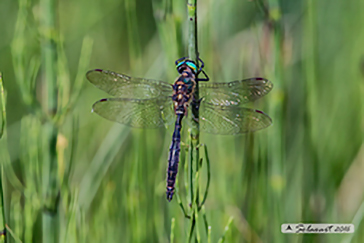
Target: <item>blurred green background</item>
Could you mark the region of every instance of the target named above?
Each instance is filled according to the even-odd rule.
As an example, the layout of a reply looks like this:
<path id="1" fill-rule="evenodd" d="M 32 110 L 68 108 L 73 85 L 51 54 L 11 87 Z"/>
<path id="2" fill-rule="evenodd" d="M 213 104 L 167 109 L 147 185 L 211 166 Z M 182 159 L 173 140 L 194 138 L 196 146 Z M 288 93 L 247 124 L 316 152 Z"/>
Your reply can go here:
<path id="1" fill-rule="evenodd" d="M 364 77 L 364 32 L 363 23 L 364 1 L 323 0 L 319 1 L 258 0 L 198 0 L 198 42 L 200 55 L 206 66 L 205 70 L 214 82 L 235 80 L 256 76 L 265 77 L 273 82 L 274 87 L 270 94 L 250 106 L 263 110 L 273 119 L 273 125 L 265 130 L 241 136 L 220 136 L 201 133 L 201 142 L 208 147 L 211 169 L 211 184 L 204 211 L 211 231 L 209 240 L 201 219 L 195 231 L 201 242 L 273 242 L 364 242 L 364 227 L 362 222 L 364 211 Z M 60 220 L 59 242 L 172 242 L 186 242 L 191 222 L 184 217 L 175 199 L 169 204 L 165 198 L 165 181 L 169 146 L 173 129 L 148 130 L 134 129 L 108 121 L 90 112 L 92 104 L 99 99 L 109 96 L 88 83 L 84 75 L 88 69 L 101 68 L 136 76 L 173 82 L 177 75 L 174 65 L 174 60 L 187 55 L 187 9 L 185 0 L 105 0 L 101 1 L 59 0 L 55 8 L 56 32 L 48 34 L 54 37 L 58 53 L 57 82 L 60 104 L 66 104 L 70 99 L 72 106 L 56 112 L 61 117 L 57 127 L 57 149 L 58 173 L 56 177 L 61 189 L 60 204 L 57 210 Z M 49 144 L 45 138 L 49 133 L 48 122 L 26 99 L 34 101 L 44 111 L 47 107 L 47 80 L 43 72 L 46 65 L 42 56 L 44 31 L 41 19 L 46 14 L 41 1 L 29 0 L 1 0 L 0 5 L 0 67 L 7 96 L 6 102 L 7 134 L 0 141 L 6 222 L 13 233 L 7 235 L 8 242 L 45 242 L 42 225 L 45 161 L 49 161 Z M 355 234 L 306 235 L 282 234 L 279 227 L 283 223 L 301 223 L 355 223 Z M 180 195 L 185 205 L 189 204 L 184 187 L 184 158 L 189 157 L 183 153 L 179 173 Z M 204 164 L 201 176 L 201 188 L 206 184 L 206 169 Z M 183 137 L 187 143 L 187 124 L 184 124 Z M 225 228 L 231 216 L 234 220 Z"/>

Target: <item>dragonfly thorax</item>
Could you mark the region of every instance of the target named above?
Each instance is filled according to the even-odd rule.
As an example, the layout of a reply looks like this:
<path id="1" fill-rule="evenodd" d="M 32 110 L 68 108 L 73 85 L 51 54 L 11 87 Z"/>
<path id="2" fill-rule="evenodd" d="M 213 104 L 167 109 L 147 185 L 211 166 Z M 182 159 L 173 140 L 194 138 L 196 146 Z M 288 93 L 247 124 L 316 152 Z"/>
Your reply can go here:
<path id="1" fill-rule="evenodd" d="M 176 80 L 173 86 L 173 90 L 174 90 L 172 97 L 173 103 L 174 101 L 174 106 L 175 114 L 179 114 L 184 113 L 182 114 L 187 115 L 187 112 L 189 104 L 192 98 L 193 94 L 196 84 L 195 79 L 195 75 L 188 66 Z"/>

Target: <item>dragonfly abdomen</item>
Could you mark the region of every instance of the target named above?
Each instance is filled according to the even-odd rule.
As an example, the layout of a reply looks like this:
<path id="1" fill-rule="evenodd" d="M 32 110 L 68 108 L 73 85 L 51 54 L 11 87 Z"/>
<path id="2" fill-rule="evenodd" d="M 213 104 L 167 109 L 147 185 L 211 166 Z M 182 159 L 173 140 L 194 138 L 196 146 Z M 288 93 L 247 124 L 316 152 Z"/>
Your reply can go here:
<path id="1" fill-rule="evenodd" d="M 175 188 L 175 183 L 178 170 L 179 156 L 180 152 L 181 132 L 183 114 L 178 114 L 176 120 L 174 132 L 172 138 L 172 142 L 169 151 L 168 165 L 167 174 L 167 189 L 166 193 L 168 202 L 172 200 Z"/>

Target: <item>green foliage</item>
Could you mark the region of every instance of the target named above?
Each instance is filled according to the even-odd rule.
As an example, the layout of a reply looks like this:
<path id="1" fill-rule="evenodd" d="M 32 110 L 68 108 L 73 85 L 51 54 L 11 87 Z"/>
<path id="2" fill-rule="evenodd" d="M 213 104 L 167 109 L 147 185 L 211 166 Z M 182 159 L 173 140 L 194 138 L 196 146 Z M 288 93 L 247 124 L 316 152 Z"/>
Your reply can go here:
<path id="1" fill-rule="evenodd" d="M 310 1 L 269 0 L 239 1 L 197 0 L 198 50 L 205 63 L 205 70 L 214 82 L 260 76 L 270 79 L 275 86 L 269 95 L 250 106 L 264 111 L 272 117 L 273 125 L 265 130 L 241 136 L 220 136 L 201 133 L 199 142 L 208 147 L 208 155 L 201 151 L 202 165 L 198 173 L 190 177 L 191 142 L 185 123 L 182 136 L 186 146 L 181 156 L 178 178 L 178 196 L 169 204 L 165 198 L 165 174 L 172 127 L 165 130 L 138 130 L 109 122 L 91 113 L 91 106 L 96 100 L 109 96 L 86 82 L 85 73 L 88 69 L 99 68 L 117 71 L 134 76 L 173 81 L 177 75 L 173 61 L 188 54 L 188 12 L 185 0 L 120 1 L 112 0 L 97 1 L 75 0 L 58 1 L 48 17 L 55 20 L 52 31 L 44 27 L 44 1 L 26 0 L 0 0 L 0 66 L 5 92 L 1 92 L 1 106 L 0 125 L 5 127 L 0 140 L 1 185 L 4 198 L 2 214 L 8 226 L 6 238 L 9 242 L 43 242 L 42 223 L 46 222 L 44 189 L 51 178 L 60 197 L 57 209 L 59 242 L 187 242 L 191 231 L 191 220 L 185 218 L 179 203 L 188 215 L 195 211 L 194 240 L 201 242 L 364 242 L 363 230 L 364 94 L 362 44 L 364 40 L 363 20 L 364 2 L 334 0 Z M 285 235 L 280 232 L 280 224 L 290 222 L 355 223 L 355 233 L 351 235 Z M 207 183 L 209 183 L 208 196 L 203 207 L 190 202 L 198 197 L 202 203 Z M 56 163 L 57 173 L 50 173 L 51 156 Z M 201 182 L 191 191 L 190 182 L 197 179 Z M 46 68 L 53 69 L 47 75 Z"/>

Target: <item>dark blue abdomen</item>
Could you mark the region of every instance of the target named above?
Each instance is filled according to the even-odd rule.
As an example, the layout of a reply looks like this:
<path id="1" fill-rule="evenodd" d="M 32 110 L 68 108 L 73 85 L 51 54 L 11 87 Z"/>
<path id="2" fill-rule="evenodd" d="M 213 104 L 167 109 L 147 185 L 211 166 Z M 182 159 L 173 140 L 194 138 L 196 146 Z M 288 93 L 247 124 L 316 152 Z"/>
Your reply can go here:
<path id="1" fill-rule="evenodd" d="M 169 151 L 168 165 L 167 174 L 167 190 L 166 194 L 169 201 L 171 201 L 173 197 L 175 187 L 175 183 L 178 170 L 179 156 L 180 152 L 181 132 L 183 114 L 178 114 L 176 120 L 174 132 L 172 138 L 172 142 Z"/>

